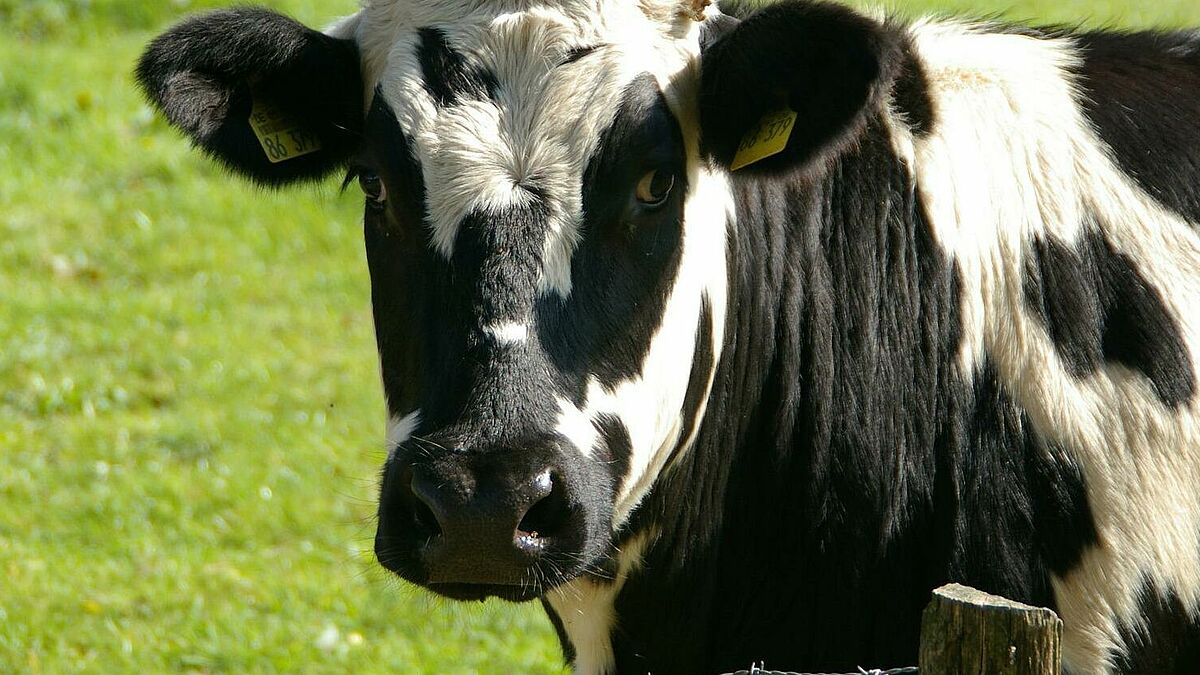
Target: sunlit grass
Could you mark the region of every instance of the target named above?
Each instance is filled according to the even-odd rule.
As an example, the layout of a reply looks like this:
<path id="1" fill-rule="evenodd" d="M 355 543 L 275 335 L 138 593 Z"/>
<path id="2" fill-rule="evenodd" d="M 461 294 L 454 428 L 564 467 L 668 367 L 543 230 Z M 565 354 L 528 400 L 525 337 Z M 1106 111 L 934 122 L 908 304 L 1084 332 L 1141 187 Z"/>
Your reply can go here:
<path id="1" fill-rule="evenodd" d="M 436 602 L 378 573 L 370 556 L 375 475 L 382 460 L 383 403 L 378 385 L 357 199 L 328 186 L 278 194 L 259 191 L 225 177 L 152 114 L 132 87 L 129 72 L 142 45 L 174 18 L 192 9 L 230 4 L 223 1 L 140 3 L 129 0 L 0 1 L 0 273 L 0 672 L 269 672 L 559 672 L 558 647 L 538 607 L 468 607 Z M 1152 5 L 1127 2 L 1013 2 L 1010 16 L 1064 22 L 1200 23 L 1200 7 L 1179 0 Z M 352 0 L 269 2 L 316 26 L 354 9 Z M 997 8 L 956 0 L 936 4 L 990 15 Z M 908 13 L 916 4 L 894 3 Z"/>

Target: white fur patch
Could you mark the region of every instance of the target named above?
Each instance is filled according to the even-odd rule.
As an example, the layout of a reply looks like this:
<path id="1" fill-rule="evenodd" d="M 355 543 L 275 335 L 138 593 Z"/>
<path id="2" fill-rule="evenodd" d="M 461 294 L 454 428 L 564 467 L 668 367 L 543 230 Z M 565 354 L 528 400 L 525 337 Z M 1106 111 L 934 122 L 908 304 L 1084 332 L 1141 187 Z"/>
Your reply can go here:
<path id="1" fill-rule="evenodd" d="M 421 413 L 419 409 L 404 416 L 394 416 L 389 419 L 387 426 L 386 440 L 388 451 L 388 461 L 392 459 L 398 447 L 409 440 L 419 427 L 421 422 Z"/>
<path id="2" fill-rule="evenodd" d="M 528 338 L 528 328 L 525 324 L 511 323 L 512 322 L 485 327 L 484 331 L 495 341 L 502 344 L 518 344 L 526 342 Z"/>
<path id="3" fill-rule="evenodd" d="M 585 577 L 574 580 L 551 591 L 546 598 L 562 622 L 564 630 L 576 653 L 573 670 L 579 675 L 604 675 L 614 672 L 615 664 L 611 639 L 612 631 L 617 627 L 614 602 L 631 572 L 641 567 L 643 554 L 653 537 L 644 533 L 632 539 L 618 555 L 618 570 L 616 578 L 605 583 L 597 583 Z"/>
<path id="4" fill-rule="evenodd" d="M 937 119 L 930 137 L 900 139 L 900 145 L 908 144 L 936 238 L 960 266 L 963 283 L 964 346 L 957 365 L 966 373 L 976 372 L 986 354 L 1040 435 L 1065 447 L 1084 475 L 1101 545 L 1087 551 L 1079 568 L 1053 584 L 1064 623 L 1064 665 L 1078 672 L 1105 673 L 1121 649 L 1117 621 L 1139 624 L 1137 593 L 1144 577 L 1160 589 L 1175 590 L 1195 613 L 1200 599 L 1200 413 L 1195 402 L 1176 411 L 1166 408 L 1141 374 L 1110 363 L 1081 381 L 1069 373 L 1042 323 L 1027 310 L 1023 290 L 1024 256 L 1033 237 L 1051 235 L 1069 244 L 1079 240 L 1087 213 L 1097 214 L 1104 235 L 1156 287 L 1179 324 L 1194 365 L 1200 353 L 1200 242 L 1194 226 L 1158 205 L 1124 174 L 1082 114 L 1069 70 L 1080 58 L 1071 41 L 985 33 L 964 25 L 923 23 L 911 28 L 916 48 L 926 68 Z"/>

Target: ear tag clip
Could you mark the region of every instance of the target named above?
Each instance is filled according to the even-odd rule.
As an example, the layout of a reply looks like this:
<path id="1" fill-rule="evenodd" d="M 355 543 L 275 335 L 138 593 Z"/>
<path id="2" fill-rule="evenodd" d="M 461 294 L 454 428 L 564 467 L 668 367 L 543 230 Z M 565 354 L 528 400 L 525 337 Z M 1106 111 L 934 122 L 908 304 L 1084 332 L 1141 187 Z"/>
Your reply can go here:
<path id="1" fill-rule="evenodd" d="M 322 148 L 320 139 L 300 123 L 289 117 L 282 111 L 257 97 L 253 103 L 249 121 L 251 127 L 271 163 L 277 163 L 315 152 Z"/>
<path id="2" fill-rule="evenodd" d="M 786 108 L 766 113 L 757 125 L 747 132 L 740 144 L 729 170 L 737 170 L 781 152 L 785 149 L 790 138 L 798 113 Z"/>

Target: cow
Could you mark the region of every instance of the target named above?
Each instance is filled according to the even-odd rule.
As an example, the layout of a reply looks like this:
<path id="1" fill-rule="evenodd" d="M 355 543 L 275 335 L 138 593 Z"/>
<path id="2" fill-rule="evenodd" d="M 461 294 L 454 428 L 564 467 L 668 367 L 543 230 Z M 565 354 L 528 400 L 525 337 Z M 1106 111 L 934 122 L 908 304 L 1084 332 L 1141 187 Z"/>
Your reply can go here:
<path id="1" fill-rule="evenodd" d="M 921 611 L 934 588 L 951 580 L 1057 611 L 1064 621 L 1063 658 L 1067 673 L 1200 673 L 1200 159 L 1200 33 L 1046 29 L 945 19 L 902 20 L 829 3 L 789 0 L 746 12 L 689 0 L 373 0 L 323 33 L 261 8 L 221 10 L 186 20 L 151 42 L 136 69 L 147 97 L 204 152 L 250 181 L 277 188 L 342 173 L 364 191 L 364 234 L 383 387 L 390 417 L 374 547 L 380 565 L 406 580 L 453 600 L 541 601 L 577 673 L 702 673 L 765 665 L 827 671 L 915 664 Z"/>

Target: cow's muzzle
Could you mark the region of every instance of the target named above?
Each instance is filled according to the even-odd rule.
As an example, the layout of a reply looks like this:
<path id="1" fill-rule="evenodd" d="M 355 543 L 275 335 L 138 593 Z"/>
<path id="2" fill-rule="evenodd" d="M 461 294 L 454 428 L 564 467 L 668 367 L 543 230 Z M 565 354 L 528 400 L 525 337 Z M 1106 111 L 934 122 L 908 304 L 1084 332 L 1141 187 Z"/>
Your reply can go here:
<path id="1" fill-rule="evenodd" d="M 556 444 L 546 442 L 516 449 L 481 452 L 443 449 L 433 458 L 428 450 L 398 456 L 385 468 L 375 546 L 377 558 L 385 568 L 445 596 L 461 600 L 476 600 L 494 596 L 516 601 L 533 599 L 566 578 L 586 557 L 597 523 L 587 484 L 564 459 Z"/>

